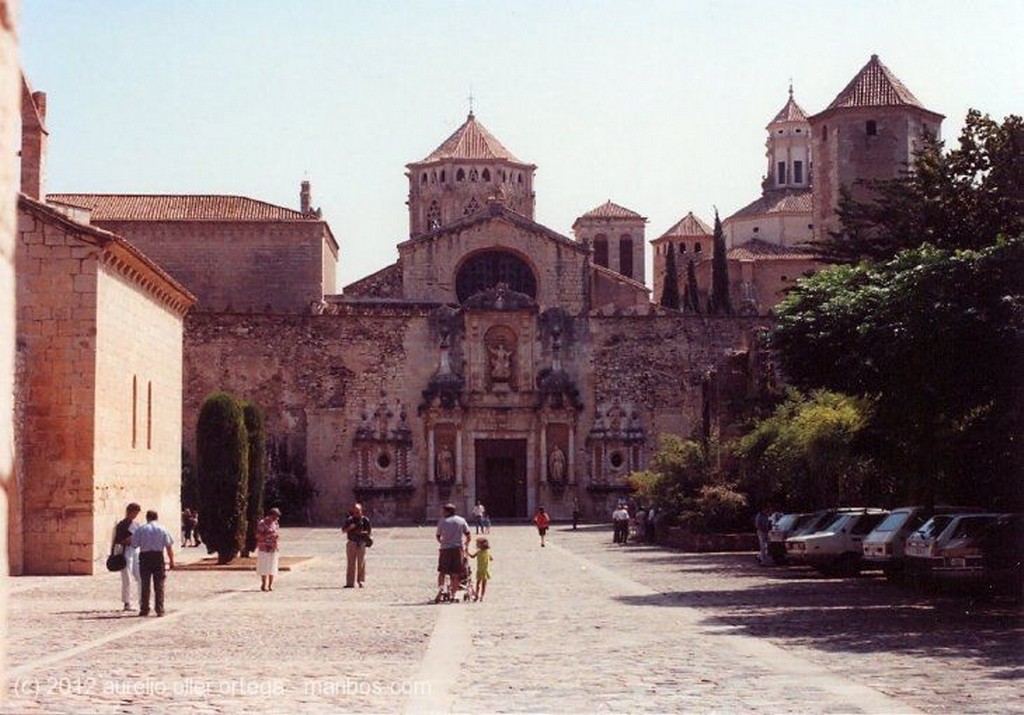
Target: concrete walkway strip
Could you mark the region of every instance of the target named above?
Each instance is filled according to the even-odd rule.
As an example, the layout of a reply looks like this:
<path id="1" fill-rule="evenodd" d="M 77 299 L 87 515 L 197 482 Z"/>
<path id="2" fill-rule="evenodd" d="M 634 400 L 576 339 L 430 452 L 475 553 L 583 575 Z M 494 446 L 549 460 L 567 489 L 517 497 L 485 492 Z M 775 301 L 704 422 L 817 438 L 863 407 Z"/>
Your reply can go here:
<path id="1" fill-rule="evenodd" d="M 465 656 L 471 651 L 472 642 L 466 605 L 461 602 L 437 604 L 440 612 L 423 658 L 413 680 L 411 692 L 403 710 L 406 715 L 417 715 L 433 713 L 449 713 L 452 709 L 454 693 L 453 689 L 460 674 Z"/>
<path id="2" fill-rule="evenodd" d="M 165 626 L 187 615 L 203 609 L 210 605 L 226 600 L 244 592 L 242 591 L 233 591 L 208 598 L 195 605 L 167 612 L 163 618 L 152 615 L 147 617 L 129 617 L 124 620 L 132 620 L 132 624 L 101 637 L 64 650 L 60 650 L 18 666 L 8 668 L 6 674 L 8 678 L 17 678 L 40 668 L 69 659 L 107 644 L 135 634 L 145 629 Z"/>

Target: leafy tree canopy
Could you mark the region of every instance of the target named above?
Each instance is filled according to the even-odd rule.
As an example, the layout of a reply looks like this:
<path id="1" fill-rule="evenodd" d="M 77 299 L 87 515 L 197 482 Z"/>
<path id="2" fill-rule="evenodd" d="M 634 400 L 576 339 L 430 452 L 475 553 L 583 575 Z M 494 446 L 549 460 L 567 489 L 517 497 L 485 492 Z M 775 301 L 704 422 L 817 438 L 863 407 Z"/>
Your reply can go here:
<path id="1" fill-rule="evenodd" d="M 994 244 L 1000 235 L 1015 237 L 1024 234 L 1024 119 L 1011 114 L 1001 124 L 973 109 L 968 113 L 957 147 L 944 154 L 943 143 L 932 137 L 924 137 L 912 165 L 904 175 L 893 179 L 864 182 L 872 190 L 873 200 L 858 201 L 844 190 L 838 210 L 842 228 L 822 242 L 818 252 L 824 260 L 834 263 L 855 263 L 861 260 L 888 260 L 904 249 L 915 248 L 924 241 L 943 249 L 978 249 Z"/>

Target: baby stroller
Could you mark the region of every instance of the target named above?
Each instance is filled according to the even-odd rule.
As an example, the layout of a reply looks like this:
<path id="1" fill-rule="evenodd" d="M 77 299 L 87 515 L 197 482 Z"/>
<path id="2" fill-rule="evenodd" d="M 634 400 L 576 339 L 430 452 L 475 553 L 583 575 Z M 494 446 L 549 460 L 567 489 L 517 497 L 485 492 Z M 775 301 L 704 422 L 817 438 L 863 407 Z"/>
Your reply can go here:
<path id="1" fill-rule="evenodd" d="M 458 591 L 453 591 L 451 584 L 451 577 L 446 575 L 444 584 L 438 592 L 433 603 L 454 602 L 461 601 L 465 602 L 477 600 L 476 590 L 472 580 L 472 569 L 468 558 L 464 552 L 462 558 L 462 568 L 460 576 L 460 585 Z"/>

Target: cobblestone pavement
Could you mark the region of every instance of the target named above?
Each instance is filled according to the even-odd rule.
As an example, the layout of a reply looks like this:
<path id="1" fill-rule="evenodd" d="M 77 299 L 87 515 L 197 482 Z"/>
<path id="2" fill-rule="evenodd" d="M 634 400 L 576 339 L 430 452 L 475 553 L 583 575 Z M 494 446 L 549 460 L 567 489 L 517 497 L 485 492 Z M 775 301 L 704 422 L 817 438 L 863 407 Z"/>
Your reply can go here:
<path id="1" fill-rule="evenodd" d="M 253 573 L 177 571 L 168 576 L 168 616 L 143 618 L 119 612 L 119 577 L 23 577 L 10 580 L 7 695 L 0 712 L 185 712 L 189 713 L 326 712 L 872 712 L 1024 712 L 1021 610 L 997 603 L 980 608 L 950 596 L 932 602 L 897 589 L 876 577 L 827 581 L 800 569 L 760 569 L 749 554 L 683 554 L 653 547 L 612 545 L 608 527 L 583 527 L 577 533 L 556 525 L 542 550 L 534 530 L 524 526 L 496 526 L 492 535 L 493 579 L 484 603 L 432 605 L 435 553 L 432 527 L 376 529 L 366 589 L 343 590 L 340 532 L 329 529 L 284 529 L 284 553 L 315 557 L 279 577 L 273 593 L 262 593 Z M 199 559 L 201 549 L 184 549 L 178 560 Z"/>

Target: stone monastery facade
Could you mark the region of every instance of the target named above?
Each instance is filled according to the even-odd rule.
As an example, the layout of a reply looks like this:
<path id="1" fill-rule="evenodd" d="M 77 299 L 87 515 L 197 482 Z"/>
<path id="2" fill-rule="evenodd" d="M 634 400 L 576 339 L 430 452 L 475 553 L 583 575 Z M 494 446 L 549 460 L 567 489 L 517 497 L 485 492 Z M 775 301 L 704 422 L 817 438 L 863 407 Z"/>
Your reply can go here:
<path id="1" fill-rule="evenodd" d="M 262 405 L 275 469 L 307 474 L 318 492 L 308 516 L 314 523 L 337 524 L 348 504 L 358 498 L 377 522 L 416 522 L 436 518 L 439 505 L 452 500 L 465 512 L 480 499 L 494 517 L 524 518 L 542 504 L 558 519 L 577 509 L 599 519 L 628 490 L 627 475 L 647 466 L 661 433 L 714 438 L 742 411 L 742 405 L 771 379 L 759 337 L 784 285 L 814 265 L 801 244 L 811 238 L 820 201 L 827 226 L 836 191 L 818 196 L 814 189 L 878 175 L 885 162 L 893 176 L 909 157 L 915 132 L 939 125 L 874 57 L 827 110 L 809 119 L 792 98 L 769 125 L 769 173 L 760 198 L 726 220 L 734 304 L 746 306 L 739 317 L 685 314 L 655 305 L 665 282 L 664 247 L 674 244 L 681 278 L 691 257 L 706 294 L 712 245 L 709 225 L 691 213 L 651 243 L 654 253 L 654 296 L 644 280 L 646 218 L 609 200 L 578 218 L 569 237 L 535 221 L 534 166 L 515 157 L 472 115 L 431 153 L 407 165 L 409 237 L 398 245 L 397 261 L 333 294 L 339 245 L 303 183 L 298 211 L 239 196 L 50 194 L 45 205 L 25 204 L 30 215 L 89 227 L 89 234 L 122 237 L 155 270 L 166 271 L 165 295 L 179 290 L 178 310 L 196 300 L 184 319 L 180 432 L 186 452 L 194 454 L 197 413 L 207 394 L 223 389 Z M 121 481 L 115 501 L 132 496 L 137 485 Z M 92 476 L 92 501 L 98 505 L 103 482 Z M 813 160 L 827 154 L 826 171 Z"/>

